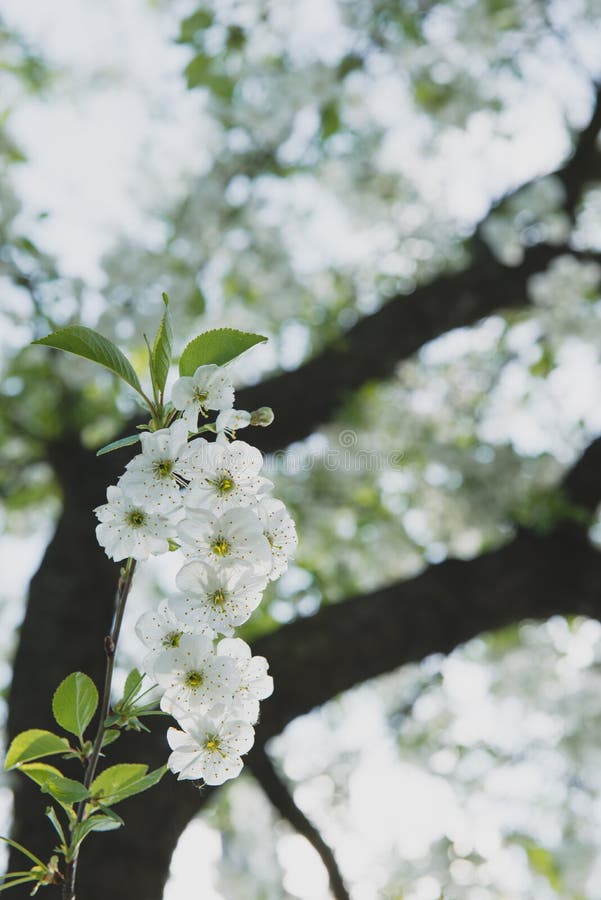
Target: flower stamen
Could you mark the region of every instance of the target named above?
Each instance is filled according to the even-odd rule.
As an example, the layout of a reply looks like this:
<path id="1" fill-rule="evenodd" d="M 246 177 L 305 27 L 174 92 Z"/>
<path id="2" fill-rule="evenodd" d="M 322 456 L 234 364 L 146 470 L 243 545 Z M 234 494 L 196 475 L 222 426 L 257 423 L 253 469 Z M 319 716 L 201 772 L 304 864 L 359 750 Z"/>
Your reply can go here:
<path id="1" fill-rule="evenodd" d="M 146 523 L 147 517 L 144 511 L 140 509 L 133 509 L 128 512 L 126 519 L 127 524 L 132 527 L 137 528 L 142 527 Z"/>
<path id="2" fill-rule="evenodd" d="M 158 477 L 163 478 L 168 478 L 172 476 L 173 470 L 173 460 L 166 459 L 156 462 L 154 468 L 156 473 Z"/>
<path id="3" fill-rule="evenodd" d="M 184 632 L 173 631 L 165 635 L 162 640 L 162 646 L 168 648 L 175 648 L 179 647 L 180 639 L 183 633 Z"/>
<path id="4" fill-rule="evenodd" d="M 190 688 L 194 690 L 200 687 L 203 683 L 203 676 L 201 672 L 195 671 L 191 671 L 186 674 L 184 681 L 185 685 Z"/>
<path id="5" fill-rule="evenodd" d="M 219 536 L 212 545 L 212 549 L 214 553 L 218 556 L 223 557 L 228 554 L 230 549 L 230 545 L 228 541 L 223 537 Z"/>

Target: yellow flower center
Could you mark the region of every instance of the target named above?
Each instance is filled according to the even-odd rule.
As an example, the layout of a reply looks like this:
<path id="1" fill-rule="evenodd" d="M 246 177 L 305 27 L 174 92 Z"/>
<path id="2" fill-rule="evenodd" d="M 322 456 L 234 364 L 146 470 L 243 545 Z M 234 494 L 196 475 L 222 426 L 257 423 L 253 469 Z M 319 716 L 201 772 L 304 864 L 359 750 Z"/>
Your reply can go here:
<path id="1" fill-rule="evenodd" d="M 233 478 L 229 474 L 225 474 L 217 483 L 217 487 L 220 493 L 226 493 L 233 489 L 235 485 Z"/>
<path id="2" fill-rule="evenodd" d="M 190 688 L 194 690 L 201 686 L 203 682 L 203 676 L 201 672 L 195 671 L 191 671 L 186 674 L 185 681 L 185 685 Z"/>
<path id="3" fill-rule="evenodd" d="M 211 600 L 215 605 L 222 606 L 224 605 L 226 598 L 223 589 L 219 589 L 211 595 Z"/>
<path id="4" fill-rule="evenodd" d="M 229 552 L 230 546 L 227 540 L 220 536 L 215 541 L 212 546 L 213 552 L 218 556 L 225 557 Z"/>
<path id="5" fill-rule="evenodd" d="M 170 648 L 177 648 L 179 645 L 182 632 L 173 631 L 165 635 L 162 640 L 162 646 Z"/>
<path id="6" fill-rule="evenodd" d="M 155 471 L 159 478 L 167 478 L 171 476 L 173 469 L 173 461 L 168 459 L 159 461 L 155 465 Z"/>
<path id="7" fill-rule="evenodd" d="M 211 750 L 209 751 L 214 751 L 219 749 L 219 742 L 217 738 L 213 737 L 213 738 L 208 739 L 205 745 L 206 749 Z"/>
<path id="8" fill-rule="evenodd" d="M 129 512 L 126 519 L 127 523 L 128 524 L 133 527 L 136 528 L 140 527 L 144 525 L 146 521 L 146 515 L 143 511 L 138 509 L 134 509 Z"/>

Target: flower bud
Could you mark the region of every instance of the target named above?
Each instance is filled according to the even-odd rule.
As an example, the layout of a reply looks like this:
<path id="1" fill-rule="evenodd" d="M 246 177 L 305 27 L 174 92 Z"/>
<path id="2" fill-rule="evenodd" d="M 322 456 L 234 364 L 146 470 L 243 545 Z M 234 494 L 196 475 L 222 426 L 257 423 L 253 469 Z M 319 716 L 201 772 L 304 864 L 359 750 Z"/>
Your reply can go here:
<path id="1" fill-rule="evenodd" d="M 273 410 L 269 407 L 262 407 L 250 413 L 251 415 L 250 423 L 252 426 L 267 427 L 273 422 L 274 418 Z"/>

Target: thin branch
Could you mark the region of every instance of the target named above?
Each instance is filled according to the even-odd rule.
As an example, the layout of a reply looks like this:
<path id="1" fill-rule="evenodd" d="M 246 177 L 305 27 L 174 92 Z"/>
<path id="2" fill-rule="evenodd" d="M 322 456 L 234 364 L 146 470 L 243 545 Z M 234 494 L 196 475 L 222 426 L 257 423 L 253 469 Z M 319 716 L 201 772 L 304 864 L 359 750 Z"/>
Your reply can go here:
<path id="1" fill-rule="evenodd" d="M 106 731 L 106 720 L 109 710 L 116 652 L 126 605 L 136 566 L 136 560 L 129 558 L 123 568 L 119 578 L 113 623 L 110 634 L 105 637 L 104 642 L 106 661 L 105 677 L 97 730 L 91 754 L 87 763 L 84 780 L 84 786 L 89 789 L 95 776 Z M 76 900 L 75 890 L 79 852 L 77 851 L 72 862 L 67 865 L 63 894 L 64 900 Z M 86 801 L 80 801 L 77 808 L 76 819 L 71 832 L 82 822 L 85 813 Z"/>
<path id="2" fill-rule="evenodd" d="M 319 855 L 328 873 L 332 893 L 337 900 L 351 900 L 343 879 L 332 851 L 317 828 L 309 820 L 295 802 L 291 793 L 276 771 L 264 747 L 257 745 L 248 761 L 248 765 L 266 795 L 280 815 L 290 823 L 295 830 L 309 841 Z"/>
<path id="3" fill-rule="evenodd" d="M 562 485 L 564 494 L 571 503 L 586 510 L 592 514 L 601 501 L 601 438 L 598 438 L 587 447 L 574 467 L 569 470 L 563 480 Z"/>
<path id="4" fill-rule="evenodd" d="M 574 150 L 568 161 L 554 174 L 562 184 L 565 192 L 564 209 L 573 222 L 584 190 L 588 183 L 601 177 L 601 151 L 598 144 L 598 139 L 601 128 L 601 85 L 594 84 L 594 100 L 591 118 L 586 128 L 581 131 L 575 144 Z"/>
<path id="5" fill-rule="evenodd" d="M 563 209 L 573 223 L 576 211 L 584 189 L 589 182 L 601 178 L 601 151 L 598 145 L 598 138 L 601 127 L 601 85 L 593 84 L 594 94 L 591 116 L 587 125 L 577 136 L 572 152 L 566 162 L 552 172 L 538 176 L 530 181 L 510 190 L 497 199 L 490 207 L 486 215 L 476 228 L 474 236 L 475 240 L 482 240 L 484 227 L 494 213 L 520 194 L 524 189 L 546 177 L 555 177 L 561 184 L 564 191 Z"/>

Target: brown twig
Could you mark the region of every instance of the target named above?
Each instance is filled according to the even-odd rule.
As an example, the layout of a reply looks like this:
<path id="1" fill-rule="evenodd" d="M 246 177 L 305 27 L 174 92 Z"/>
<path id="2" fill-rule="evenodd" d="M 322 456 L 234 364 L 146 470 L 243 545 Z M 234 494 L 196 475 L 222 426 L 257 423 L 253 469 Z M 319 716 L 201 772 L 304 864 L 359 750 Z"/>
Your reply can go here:
<path id="1" fill-rule="evenodd" d="M 298 833 L 307 839 L 318 853 L 328 873 L 332 893 L 337 900 L 350 900 L 350 895 L 347 889 L 332 851 L 317 828 L 309 820 L 295 802 L 293 796 L 277 773 L 263 746 L 257 746 L 248 760 L 248 765 L 267 796 L 280 815 L 290 823 Z"/>
<path id="2" fill-rule="evenodd" d="M 96 771 L 106 730 L 106 720 L 109 710 L 113 674 L 116 651 L 127 600 L 131 586 L 136 565 L 136 561 L 130 557 L 121 571 L 118 586 L 114 618 L 110 634 L 105 637 L 104 646 L 106 661 L 105 677 L 98 725 L 92 751 L 88 760 L 84 780 L 84 787 L 89 788 L 93 781 Z M 73 859 L 67 866 L 63 891 L 63 900 L 76 900 L 75 889 L 78 858 L 77 850 Z M 84 799 L 78 804 L 75 822 L 71 830 L 71 835 L 83 819 L 86 803 Z"/>

